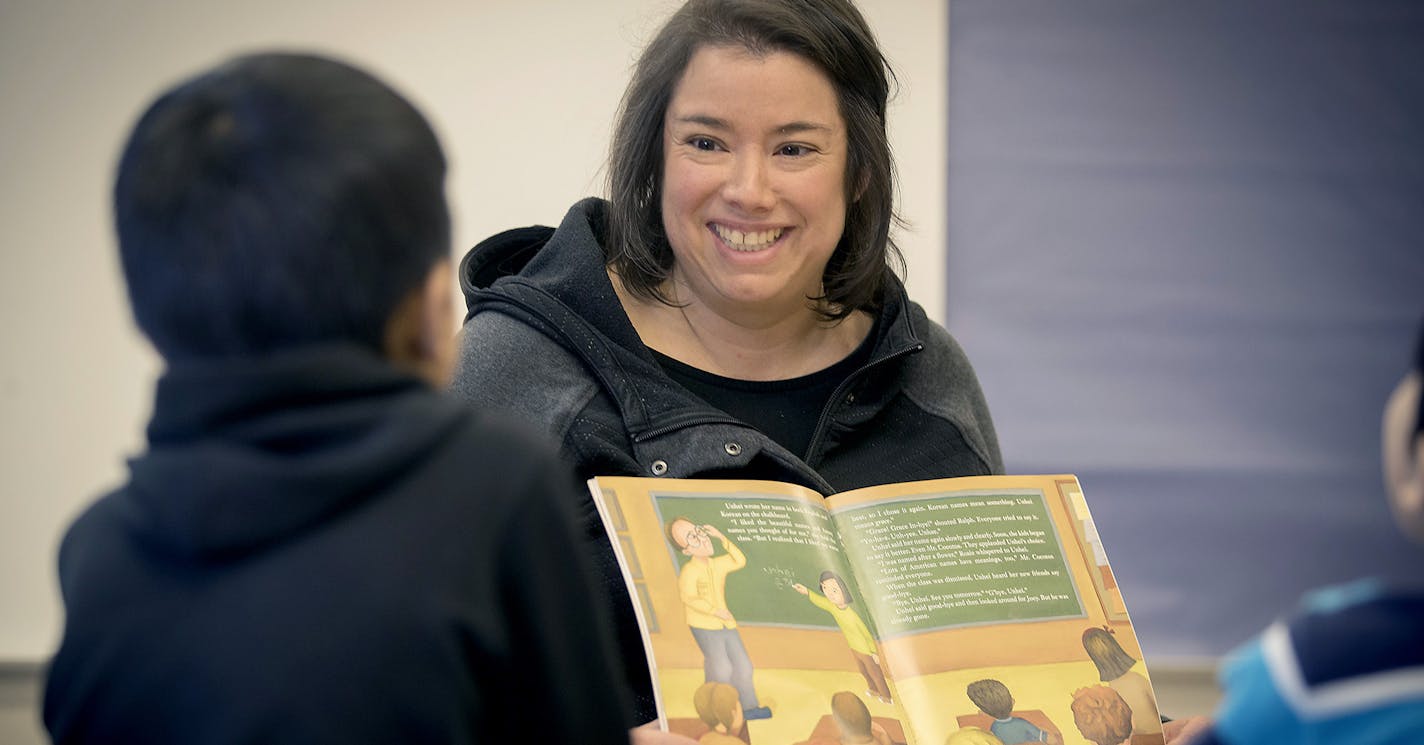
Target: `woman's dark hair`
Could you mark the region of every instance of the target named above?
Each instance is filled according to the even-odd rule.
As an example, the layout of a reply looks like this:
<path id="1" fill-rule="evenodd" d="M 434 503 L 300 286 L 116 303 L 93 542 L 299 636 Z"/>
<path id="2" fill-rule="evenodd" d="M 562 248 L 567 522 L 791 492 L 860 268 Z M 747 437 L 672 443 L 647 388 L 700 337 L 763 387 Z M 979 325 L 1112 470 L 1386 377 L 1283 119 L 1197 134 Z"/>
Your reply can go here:
<path id="1" fill-rule="evenodd" d="M 859 309 L 876 309 L 892 267 L 903 270 L 905 261 L 888 233 L 898 219 L 894 211 L 894 169 L 886 127 L 886 109 L 894 76 L 867 23 L 850 0 L 689 0 L 670 18 L 640 56 L 616 119 L 609 166 L 610 211 L 605 249 L 607 261 L 629 290 L 642 297 L 672 304 L 660 290 L 674 263 L 666 238 L 661 211 L 664 119 L 671 97 L 694 53 L 702 47 L 734 47 L 760 57 L 779 52 L 794 54 L 813 64 L 831 80 L 847 130 L 848 154 L 845 187 L 848 207 L 843 235 L 825 269 L 817 310 L 828 319 L 842 318 Z"/>
<path id="2" fill-rule="evenodd" d="M 381 351 L 386 325 L 398 305 L 449 252 L 450 224 L 444 195 L 445 159 L 431 127 L 411 104 L 371 75 L 335 60 L 297 54 L 260 54 L 239 58 L 177 85 L 157 99 L 138 121 L 121 156 L 113 196 L 121 259 L 136 322 L 167 359 L 257 354 L 315 342 L 350 341 Z"/>

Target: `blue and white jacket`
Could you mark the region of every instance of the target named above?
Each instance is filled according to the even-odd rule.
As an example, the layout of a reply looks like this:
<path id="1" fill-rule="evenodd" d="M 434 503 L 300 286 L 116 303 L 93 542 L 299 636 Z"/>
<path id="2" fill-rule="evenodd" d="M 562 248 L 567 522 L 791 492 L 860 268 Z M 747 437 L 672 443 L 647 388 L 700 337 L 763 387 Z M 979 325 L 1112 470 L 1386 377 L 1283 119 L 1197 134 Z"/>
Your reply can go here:
<path id="1" fill-rule="evenodd" d="M 1424 742 L 1424 591 L 1408 591 L 1367 580 L 1315 592 L 1306 598 L 1300 614 L 1272 626 L 1228 659 L 1220 677 L 1225 696 L 1211 731 L 1191 745 L 1417 745 Z"/>

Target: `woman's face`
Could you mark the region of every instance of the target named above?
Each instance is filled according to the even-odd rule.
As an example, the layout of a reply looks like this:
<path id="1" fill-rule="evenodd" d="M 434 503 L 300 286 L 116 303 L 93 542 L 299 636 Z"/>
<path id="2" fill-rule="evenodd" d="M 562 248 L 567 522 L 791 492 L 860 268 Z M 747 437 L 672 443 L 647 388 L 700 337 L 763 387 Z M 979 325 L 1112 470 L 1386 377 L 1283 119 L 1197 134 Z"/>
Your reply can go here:
<path id="1" fill-rule="evenodd" d="M 662 138 L 665 157 L 661 201 L 664 226 L 675 260 L 674 277 L 681 285 L 674 296 L 684 302 L 704 304 L 723 315 L 763 311 L 785 315 L 806 307 L 806 297 L 821 294 L 821 276 L 843 233 L 846 210 L 847 136 L 832 83 L 820 70 L 799 56 L 779 51 L 757 58 L 739 47 L 704 47 L 695 52 L 669 103 Z"/>

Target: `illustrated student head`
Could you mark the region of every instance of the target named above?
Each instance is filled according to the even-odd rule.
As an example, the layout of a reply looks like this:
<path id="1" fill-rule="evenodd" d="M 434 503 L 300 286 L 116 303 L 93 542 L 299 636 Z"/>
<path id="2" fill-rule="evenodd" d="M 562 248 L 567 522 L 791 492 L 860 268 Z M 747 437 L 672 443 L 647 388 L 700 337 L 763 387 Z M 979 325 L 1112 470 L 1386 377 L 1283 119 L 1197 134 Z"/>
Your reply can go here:
<path id="1" fill-rule="evenodd" d="M 720 682 L 706 682 L 695 691 L 693 701 L 695 709 L 700 719 L 712 730 L 725 735 L 734 735 L 740 731 L 745 721 L 743 711 L 737 690 L 729 684 Z"/>
<path id="2" fill-rule="evenodd" d="M 832 603 L 841 608 L 851 605 L 853 601 L 849 589 L 839 575 L 832 571 L 827 570 L 822 572 L 819 579 L 819 583 L 823 596 Z"/>
<path id="3" fill-rule="evenodd" d="M 842 743 L 868 743 L 874 741 L 874 722 L 867 706 L 857 695 L 849 691 L 842 691 L 834 694 L 831 700 L 832 717 L 840 732 Z"/>
<path id="4" fill-rule="evenodd" d="M 1092 627 L 1082 633 L 1082 644 L 1089 657 L 1096 667 L 1101 680 L 1106 682 L 1118 679 L 1127 673 L 1138 662 L 1122 648 L 1110 630 L 1104 628 Z"/>
<path id="5" fill-rule="evenodd" d="M 967 696 L 978 708 L 986 714 L 996 719 L 1007 719 L 1012 714 L 1014 700 L 1006 685 L 996 679 L 982 679 L 970 683 L 966 689 Z"/>
<path id="6" fill-rule="evenodd" d="M 1132 712 L 1125 700 L 1112 687 L 1097 685 L 1080 689 L 1074 692 L 1071 708 L 1075 724 L 1084 737 L 1097 745 L 1119 745 L 1132 736 Z"/>

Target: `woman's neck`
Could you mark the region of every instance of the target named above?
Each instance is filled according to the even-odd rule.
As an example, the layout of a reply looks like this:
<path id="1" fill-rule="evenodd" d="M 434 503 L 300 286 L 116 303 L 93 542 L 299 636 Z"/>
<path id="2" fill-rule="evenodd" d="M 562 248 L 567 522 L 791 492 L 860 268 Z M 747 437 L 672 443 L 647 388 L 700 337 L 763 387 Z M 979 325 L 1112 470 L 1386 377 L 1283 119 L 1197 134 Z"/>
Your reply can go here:
<path id="1" fill-rule="evenodd" d="M 873 325 L 873 318 L 864 312 L 856 311 L 840 321 L 825 321 L 808 303 L 792 308 L 753 308 L 719 309 L 697 302 L 680 302 L 674 287 L 667 293 L 675 306 L 641 298 L 626 290 L 617 276 L 610 272 L 610 279 L 628 317 L 646 346 L 674 359 L 707 372 L 729 378 L 761 381 L 790 379 L 823 370 L 850 355 L 865 338 Z"/>

